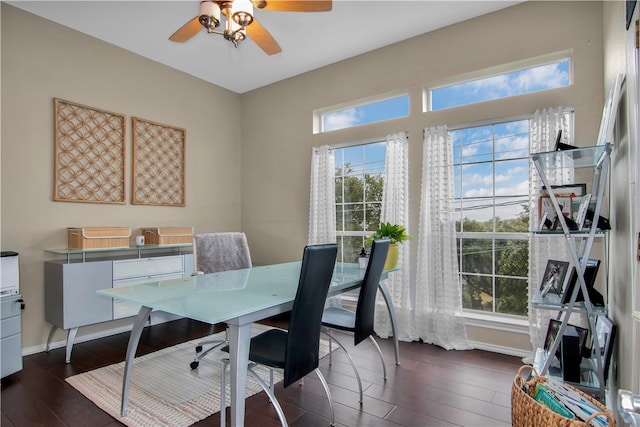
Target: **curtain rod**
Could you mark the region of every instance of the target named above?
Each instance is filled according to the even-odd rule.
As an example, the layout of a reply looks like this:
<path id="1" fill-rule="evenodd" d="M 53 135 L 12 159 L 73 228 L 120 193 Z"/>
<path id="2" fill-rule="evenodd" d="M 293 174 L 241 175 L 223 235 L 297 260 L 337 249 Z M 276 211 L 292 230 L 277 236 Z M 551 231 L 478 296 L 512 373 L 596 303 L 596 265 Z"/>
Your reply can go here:
<path id="1" fill-rule="evenodd" d="M 447 125 L 447 130 L 452 131 L 460 130 L 492 124 L 500 124 L 508 122 L 529 119 L 533 116 L 534 112 L 529 114 L 523 114 L 511 116 L 508 116 L 496 119 L 489 119 L 465 123 L 457 125 L 451 126 Z M 561 107 L 563 112 L 574 113 L 575 109 L 572 107 Z"/>
<path id="2" fill-rule="evenodd" d="M 335 144 L 328 144 L 333 149 L 338 149 L 370 144 L 375 143 L 382 143 L 386 142 L 386 136 L 384 137 L 379 137 L 356 141 L 346 142 Z M 404 132 L 407 138 L 410 136 L 408 131 L 401 131 L 396 133 L 402 133 Z"/>

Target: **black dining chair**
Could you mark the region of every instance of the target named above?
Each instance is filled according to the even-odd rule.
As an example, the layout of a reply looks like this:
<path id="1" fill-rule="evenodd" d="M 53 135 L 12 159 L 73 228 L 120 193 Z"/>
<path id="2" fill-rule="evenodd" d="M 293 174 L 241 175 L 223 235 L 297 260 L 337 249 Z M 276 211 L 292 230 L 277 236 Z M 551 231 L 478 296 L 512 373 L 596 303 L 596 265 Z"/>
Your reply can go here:
<path id="1" fill-rule="evenodd" d="M 361 285 L 355 312 L 339 307 L 329 307 L 324 310 L 322 318 L 322 332 L 330 338 L 329 361 L 331 365 L 331 343 L 335 342 L 344 352 L 355 373 L 359 388 L 360 403 L 362 404 L 363 398 L 362 383 L 357 369 L 351 357 L 345 348 L 331 333 L 332 329 L 350 332 L 354 334 L 354 345 L 357 345 L 365 339 L 369 338 L 378 352 L 382 363 L 384 379 L 387 379 L 386 368 L 381 350 L 374 337 L 374 319 L 376 296 L 379 282 L 382 274 L 390 243 L 388 239 L 379 239 L 373 241 L 370 254 L 370 258 Z"/>
<path id="2" fill-rule="evenodd" d="M 325 390 L 329 402 L 331 417 L 330 425 L 334 426 L 334 413 L 333 404 L 328 384 L 318 368 L 320 340 L 321 320 L 324 307 L 335 266 L 337 251 L 337 244 L 308 245 L 304 250 L 298 286 L 291 313 L 288 330 L 270 329 L 252 338 L 250 342 L 248 374 L 252 375 L 268 395 L 277 412 L 282 425 L 288 425 L 283 411 L 275 395 L 272 380 L 269 386 L 252 368 L 260 363 L 270 369 L 272 378 L 274 369 L 284 370 L 283 386 L 286 387 L 299 380 L 314 370 Z M 226 404 L 225 390 L 226 386 L 226 367 L 230 360 L 223 358 L 221 380 L 221 426 L 225 426 Z M 226 346 L 222 350 L 228 352 L 230 347 Z"/>

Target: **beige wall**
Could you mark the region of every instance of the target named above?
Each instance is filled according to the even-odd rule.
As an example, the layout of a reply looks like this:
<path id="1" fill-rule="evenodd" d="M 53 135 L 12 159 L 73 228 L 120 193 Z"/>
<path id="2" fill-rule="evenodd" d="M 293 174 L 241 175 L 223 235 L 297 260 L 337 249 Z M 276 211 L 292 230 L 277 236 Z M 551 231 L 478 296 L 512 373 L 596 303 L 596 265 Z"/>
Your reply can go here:
<path id="1" fill-rule="evenodd" d="M 409 132 L 410 148 L 410 231 L 417 234 L 419 210 L 423 127 L 445 124 L 453 125 L 498 117 L 531 113 L 539 108 L 561 105 L 574 106 L 576 111 L 576 145 L 591 145 L 595 142 L 603 104 L 602 87 L 602 47 L 601 4 L 597 2 L 529 2 L 427 34 L 310 72 L 243 95 L 242 217 L 243 229 L 253 241 L 253 256 L 260 262 L 277 262 L 295 258 L 307 240 L 309 173 L 311 148 L 325 144 L 340 144 L 377 138 L 403 130 Z M 421 91 L 426 83 L 499 65 L 564 50 L 573 50 L 574 83 L 571 87 L 431 113 L 421 113 Z M 408 90 L 411 97 L 411 112 L 408 118 L 316 135 L 312 134 L 312 110 L 395 90 Z M 495 345 L 528 349 L 530 343 L 517 334 L 496 334 L 482 328 L 469 328 L 470 339 Z M 273 244 L 280 246 L 278 252 L 271 249 Z M 416 254 L 414 238 L 412 254 Z"/>
<path id="2" fill-rule="evenodd" d="M 634 122 L 624 119 L 616 134 L 615 148 L 612 154 L 612 187 L 620 190 L 612 192 L 611 203 L 611 219 L 615 229 L 611 234 L 612 259 L 611 266 L 609 299 L 610 303 L 610 314 L 619 329 L 619 337 L 617 341 L 618 357 L 613 366 L 613 377 L 617 388 L 640 392 L 636 381 L 631 377 L 638 374 L 638 340 L 634 338 L 634 327 L 632 318 L 633 304 L 633 287 L 639 288 L 634 275 L 637 268 L 637 245 L 633 222 L 630 212 L 638 208 L 636 197 L 637 191 L 633 184 L 633 170 L 638 159 L 633 157 L 634 153 L 638 153 L 638 129 L 628 129 L 626 125 Z M 625 23 L 625 3 L 620 1 L 603 3 L 604 74 L 604 92 L 608 94 L 615 81 L 617 74 L 627 74 L 627 42 Z M 627 105 L 628 97 L 624 97 L 620 105 L 619 116 L 623 118 L 635 111 Z M 629 31 L 634 32 L 633 25 Z"/>
<path id="3" fill-rule="evenodd" d="M 417 233 L 422 147 L 422 129 L 430 125 L 466 123 L 483 119 L 530 113 L 547 106 L 570 105 L 576 109 L 576 144 L 591 145 L 597 133 L 603 103 L 602 34 L 602 8 L 600 2 L 529 2 L 393 45 L 241 95 L 233 93 L 3 4 L 2 9 L 2 223 L 2 249 L 21 252 L 21 290 L 28 304 L 23 317 L 24 348 L 43 346 L 49 326 L 44 320 L 42 262 L 47 258 L 42 249 L 64 245 L 65 226 L 124 225 L 135 228 L 152 225 L 194 225 L 197 231 L 242 229 L 248 235 L 254 261 L 259 264 L 298 259 L 307 237 L 310 152 L 313 146 L 368 140 L 406 129 L 410 136 L 411 232 Z M 133 116 L 138 116 L 187 129 L 187 208 L 84 204 L 53 202 L 53 97 Z M 562 50 L 572 50 L 575 70 L 572 87 L 433 113 L 421 113 L 421 87 L 427 82 Z M 411 114 L 408 118 L 318 135 L 312 135 L 312 110 L 393 90 L 410 90 Z M 501 334 L 475 327 L 469 329 L 469 338 L 496 346 L 526 348 L 528 341 L 518 334 Z M 127 125 L 127 195 L 130 190 L 130 121 Z"/>
<path id="4" fill-rule="evenodd" d="M 2 182 L 1 240 L 2 250 L 14 250 L 20 253 L 21 289 L 26 305 L 23 315 L 23 348 L 45 344 L 49 326 L 44 319 L 43 260 L 52 258 L 42 250 L 66 245 L 64 228 L 72 226 L 128 226 L 135 230 L 145 226 L 194 225 L 197 231 L 241 230 L 240 214 L 241 146 L 239 129 L 241 125 L 239 95 L 22 11 L 2 3 L 2 157 Z M 126 181 L 127 203 L 122 205 L 58 202 L 52 200 L 54 168 L 53 101 L 56 97 L 77 103 L 126 115 Z M 131 115 L 186 129 L 186 207 L 159 207 L 131 205 Z M 93 328 L 83 328 L 78 335 L 91 332 Z M 95 329 L 114 326 L 110 323 Z M 59 332 L 55 339 L 65 336 Z"/>

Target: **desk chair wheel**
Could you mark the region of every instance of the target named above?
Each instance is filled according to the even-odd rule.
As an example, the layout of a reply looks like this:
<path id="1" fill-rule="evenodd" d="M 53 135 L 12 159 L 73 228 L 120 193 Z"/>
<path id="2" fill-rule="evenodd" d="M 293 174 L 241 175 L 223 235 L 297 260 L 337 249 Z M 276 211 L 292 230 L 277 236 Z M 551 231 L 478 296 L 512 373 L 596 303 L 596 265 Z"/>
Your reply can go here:
<path id="1" fill-rule="evenodd" d="M 199 365 L 199 361 L 197 360 L 193 361 L 190 364 L 191 369 L 193 370 L 197 369 Z"/>
<path id="2" fill-rule="evenodd" d="M 203 346 L 201 345 L 197 345 L 195 349 L 196 353 L 198 353 L 202 352 L 203 348 Z"/>

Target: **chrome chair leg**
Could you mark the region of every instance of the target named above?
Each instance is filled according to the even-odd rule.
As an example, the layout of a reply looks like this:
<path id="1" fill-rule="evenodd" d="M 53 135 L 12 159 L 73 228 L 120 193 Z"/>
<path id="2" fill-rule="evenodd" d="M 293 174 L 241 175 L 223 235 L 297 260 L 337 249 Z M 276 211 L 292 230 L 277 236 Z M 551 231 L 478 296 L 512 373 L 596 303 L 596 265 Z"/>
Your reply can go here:
<path id="1" fill-rule="evenodd" d="M 325 390 L 329 403 L 331 416 L 330 421 L 330 426 L 335 426 L 335 417 L 333 403 L 332 398 L 327 381 L 326 380 L 317 367 L 314 371 L 315 371 L 323 386 Z"/>
<path id="2" fill-rule="evenodd" d="M 273 370 L 270 368 L 270 383 L 268 386 L 262 379 L 252 368 L 257 365 L 255 363 L 251 363 L 248 367 L 248 373 L 251 374 L 265 392 L 273 405 L 277 413 L 283 427 L 288 426 L 284 413 L 280 405 L 275 396 L 273 380 Z M 229 358 L 223 358 L 222 361 L 221 382 L 220 405 L 220 427 L 226 427 L 226 370 L 229 363 Z"/>
<path id="3" fill-rule="evenodd" d="M 368 338 L 371 340 L 379 355 L 382 363 L 384 378 L 385 382 L 387 379 L 387 373 L 385 364 L 382 352 L 377 342 L 374 337 L 371 334 Z"/>
<path id="4" fill-rule="evenodd" d="M 229 342 L 228 335 L 228 327 L 225 330 L 225 336 L 224 340 L 219 340 L 203 341 L 199 342 L 196 348 L 196 356 L 190 364 L 190 368 L 193 370 L 198 369 L 200 360 L 206 356 L 210 352 L 226 344 Z M 212 345 L 204 351 L 203 352 L 204 345 Z"/>
<path id="5" fill-rule="evenodd" d="M 253 369 L 254 364 L 253 363 L 248 366 L 248 373 L 250 373 L 263 389 L 268 396 L 277 413 L 281 423 L 284 427 L 288 426 L 284 413 L 273 391 L 264 381 Z"/>
<path id="6" fill-rule="evenodd" d="M 336 339 L 325 329 L 325 330 L 320 331 L 329 337 L 330 341 L 333 341 L 342 349 L 351 365 L 356 377 L 358 383 L 359 391 L 359 401 L 362 406 L 363 400 L 363 392 L 361 380 L 357 369 L 353 360 L 349 354 L 344 346 Z"/>
<path id="7" fill-rule="evenodd" d="M 333 339 L 330 338 L 329 341 L 329 366 L 333 365 L 332 364 L 332 343 Z M 327 335 L 330 335 L 330 329 L 327 329 Z"/>

